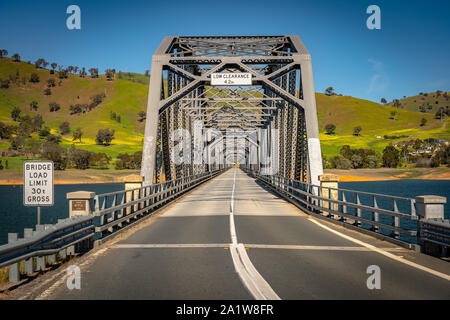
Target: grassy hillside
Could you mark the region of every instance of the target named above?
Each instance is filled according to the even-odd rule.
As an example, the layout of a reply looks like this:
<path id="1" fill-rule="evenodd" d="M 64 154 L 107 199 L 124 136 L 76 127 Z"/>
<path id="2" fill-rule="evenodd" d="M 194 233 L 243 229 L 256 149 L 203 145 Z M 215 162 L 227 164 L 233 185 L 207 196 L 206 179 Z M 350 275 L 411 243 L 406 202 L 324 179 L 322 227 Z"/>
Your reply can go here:
<path id="1" fill-rule="evenodd" d="M 347 96 L 329 96 L 320 93 L 316 93 L 316 100 L 318 112 L 322 150 L 326 157 L 337 154 L 339 149 L 342 145 L 347 144 L 356 148 L 368 148 L 380 151 L 391 142 L 413 138 L 425 139 L 430 137 L 448 140 L 450 137 L 450 131 L 447 125 L 448 120 L 443 122 L 434 118 L 434 114 L 430 114 L 410 111 L 380 104 L 369 101 Z M 336 128 L 334 135 L 329 135 L 325 133 L 325 126 L 330 123 L 335 124 Z M 357 137 L 353 136 L 353 128 L 357 126 L 362 126 L 361 136 Z M 393 136 L 408 136 L 408 138 L 393 139 L 384 139 L 384 135 Z M 422 118 L 428 119 L 425 126 L 420 126 L 420 122 Z M 390 119 L 392 110 L 396 112 L 395 120 Z"/>
<path id="2" fill-rule="evenodd" d="M 146 109 L 149 78 L 141 74 L 123 72 L 117 73 L 114 81 L 107 81 L 103 74 L 97 80 L 89 77 L 81 78 L 76 75 L 70 75 L 59 84 L 58 74 L 52 75 L 45 69 L 36 69 L 34 65 L 23 62 L 14 62 L 8 58 L 2 58 L 0 62 L 0 78 L 5 79 L 18 73 L 20 79 L 18 84 L 11 84 L 8 89 L 0 89 L 0 122 L 12 123 L 11 111 L 16 105 L 26 114 L 33 116 L 36 112 L 42 115 L 46 125 L 52 129 L 52 133 L 56 133 L 60 124 L 65 121 L 70 122 L 71 132 L 63 137 L 62 145 L 66 147 L 75 144 L 77 148 L 98 152 L 105 152 L 114 158 L 119 153 L 140 151 L 142 147 L 144 124 L 138 121 L 138 112 Z M 327 157 L 337 154 L 340 147 L 345 144 L 360 148 L 369 148 L 381 151 L 384 147 L 395 140 L 379 138 L 385 135 L 396 136 L 407 136 L 411 138 L 426 138 L 430 137 L 449 140 L 450 132 L 446 122 L 434 119 L 434 114 L 409 111 L 409 104 L 405 103 L 405 108 L 401 109 L 347 96 L 328 96 L 317 92 L 316 97 L 323 154 Z M 107 94 L 105 100 L 96 108 L 85 114 L 70 115 L 69 106 L 75 104 L 90 103 L 92 96 L 101 93 Z M 96 132 L 102 128 L 115 129 L 115 138 L 110 146 L 100 146 L 95 144 Z M 82 127 L 83 133 L 82 143 L 72 142 L 72 130 Z M 43 95 L 49 78 L 55 78 L 56 84 L 50 96 Z M 336 133 L 328 136 L 323 128 L 329 123 L 336 124 Z M 48 105 L 51 101 L 61 104 L 61 110 L 50 113 Z M 21 157 L 9 162 L 11 168 L 21 168 Z M 362 126 L 361 137 L 354 137 L 352 133 L 355 126 Z M 40 79 L 39 83 L 29 83 L 31 73 L 37 73 Z M 38 111 L 31 111 L 29 105 L 32 100 L 38 101 L 39 107 Z M 9 149 L 9 142 L 0 139 L 0 151 Z M 110 118 L 111 111 L 121 116 L 121 124 Z M 397 111 L 396 120 L 389 119 L 392 111 Z M 420 123 L 422 118 L 427 118 L 427 124 L 421 128 Z M 428 99 L 433 99 L 432 94 L 428 94 Z M 412 97 L 403 100 L 418 100 Z M 23 85 L 21 78 L 27 79 Z M 37 139 L 38 134 L 32 134 Z"/>
<path id="3" fill-rule="evenodd" d="M 400 104 L 401 108 L 406 110 L 419 112 L 421 105 L 427 113 L 431 113 L 435 114 L 437 110 L 441 107 L 446 108 L 450 108 L 450 92 L 431 92 L 429 93 L 423 93 L 415 96 L 405 97 L 401 99 L 398 99 Z M 390 102 L 389 105 L 393 106 L 395 102 Z"/>
<path id="4" fill-rule="evenodd" d="M 121 152 L 134 152 L 140 150 L 143 138 L 144 124 L 138 121 L 138 112 L 146 109 L 148 85 L 130 81 L 128 76 L 124 76 L 122 80 L 117 79 L 113 81 L 107 81 L 103 74 L 97 80 L 89 77 L 81 78 L 76 75 L 69 75 L 68 79 L 64 79 L 60 85 L 57 75 L 51 75 L 47 69 L 37 69 L 32 65 L 23 62 L 17 63 L 7 59 L 0 59 L 0 78 L 6 78 L 10 75 L 15 75 L 18 71 L 20 80 L 24 76 L 28 81 L 23 85 L 19 80 L 19 85 L 13 84 L 7 89 L 0 89 L 0 122 L 11 123 L 11 110 L 17 105 L 23 112 L 32 116 L 36 113 L 41 114 L 47 126 L 55 133 L 62 122 L 66 121 L 70 122 L 71 132 L 63 137 L 62 146 L 72 145 L 72 131 L 77 128 L 81 128 L 83 132 L 82 143 L 75 142 L 76 147 L 98 152 L 103 152 L 115 156 Z M 73 104 L 89 104 L 93 95 L 102 93 L 106 95 L 104 101 L 96 108 L 84 114 L 70 115 L 69 106 Z M 115 130 L 115 139 L 110 147 L 95 145 L 95 136 L 99 128 L 109 128 Z M 54 78 L 57 84 L 53 88 L 50 96 L 43 95 L 49 78 Z M 51 101 L 61 104 L 61 109 L 56 112 L 50 112 L 48 106 Z M 40 83 L 29 83 L 30 73 L 37 73 L 40 79 Z M 38 111 L 31 111 L 29 105 L 32 100 L 38 101 L 39 107 Z M 110 112 L 114 112 L 121 116 L 121 124 L 110 118 Z M 5 141 L 0 141 L 0 150 L 8 146 Z M 132 78 L 141 80 L 144 76 L 140 75 Z"/>

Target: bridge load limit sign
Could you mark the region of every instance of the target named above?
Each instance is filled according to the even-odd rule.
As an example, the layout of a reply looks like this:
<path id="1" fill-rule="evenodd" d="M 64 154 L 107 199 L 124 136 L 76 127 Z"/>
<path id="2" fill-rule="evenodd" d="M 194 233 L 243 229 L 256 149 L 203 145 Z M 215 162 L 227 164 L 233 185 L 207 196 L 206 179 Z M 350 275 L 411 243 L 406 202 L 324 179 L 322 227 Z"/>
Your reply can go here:
<path id="1" fill-rule="evenodd" d="M 252 85 L 252 74 L 250 73 L 212 73 L 211 76 L 211 85 Z"/>
<path id="2" fill-rule="evenodd" d="M 25 161 L 23 169 L 24 179 L 24 206 L 52 206 L 54 203 L 54 166 L 52 161 Z"/>

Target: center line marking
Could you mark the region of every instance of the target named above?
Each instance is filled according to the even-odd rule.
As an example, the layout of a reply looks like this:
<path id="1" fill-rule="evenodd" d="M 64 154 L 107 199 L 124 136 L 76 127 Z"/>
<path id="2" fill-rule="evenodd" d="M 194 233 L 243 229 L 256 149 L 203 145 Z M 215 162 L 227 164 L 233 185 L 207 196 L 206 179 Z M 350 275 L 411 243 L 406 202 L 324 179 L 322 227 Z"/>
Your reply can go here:
<path id="1" fill-rule="evenodd" d="M 265 280 L 259 273 L 251 262 L 248 256 L 245 248 L 242 242 L 238 244 L 235 227 L 234 218 L 234 197 L 236 181 L 236 169 L 234 169 L 233 186 L 231 195 L 230 214 L 230 233 L 232 242 L 230 246 L 230 252 L 235 269 L 244 285 L 255 299 L 260 300 L 281 300 L 279 297 Z"/>

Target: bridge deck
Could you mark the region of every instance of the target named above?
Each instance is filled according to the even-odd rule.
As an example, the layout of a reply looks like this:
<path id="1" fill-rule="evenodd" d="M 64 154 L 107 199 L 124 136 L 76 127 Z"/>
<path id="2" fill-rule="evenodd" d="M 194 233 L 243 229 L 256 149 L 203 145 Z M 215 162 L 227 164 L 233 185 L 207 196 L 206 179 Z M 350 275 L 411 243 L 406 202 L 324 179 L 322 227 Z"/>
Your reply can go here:
<path id="1" fill-rule="evenodd" d="M 312 218 L 265 189 L 239 169 L 233 168 L 195 190 L 167 208 L 164 213 L 136 232 L 104 249 L 89 263 L 81 264 L 81 290 L 67 290 L 64 280 L 47 291 L 39 298 L 56 299 L 254 299 L 256 290 L 246 289 L 252 286 L 242 269 L 238 275 L 235 269 L 246 259 L 245 252 L 259 275 L 249 272 L 255 286 L 265 292 L 266 297 L 286 299 L 450 299 L 450 265 L 443 261 L 398 247 L 386 242 Z M 381 290 L 368 290 L 366 283 L 368 276 L 366 270 L 369 265 L 378 265 L 381 270 Z M 234 223 L 237 244 L 243 243 L 247 249 L 237 257 L 230 254 L 235 247 L 231 236 Z M 363 245 L 367 244 L 381 249 L 382 253 Z M 269 285 L 275 295 L 268 294 L 265 285 Z M 414 262 L 413 266 L 403 263 Z"/>

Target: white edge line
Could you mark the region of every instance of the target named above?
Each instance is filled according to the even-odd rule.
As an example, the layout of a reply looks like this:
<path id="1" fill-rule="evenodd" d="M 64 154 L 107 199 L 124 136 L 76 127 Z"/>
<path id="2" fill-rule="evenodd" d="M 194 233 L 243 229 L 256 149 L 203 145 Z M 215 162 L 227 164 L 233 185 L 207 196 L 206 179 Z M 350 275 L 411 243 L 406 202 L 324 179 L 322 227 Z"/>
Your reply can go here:
<path id="1" fill-rule="evenodd" d="M 444 279 L 450 281 L 450 275 L 445 274 L 427 267 L 420 265 L 405 259 L 399 257 L 393 254 L 369 244 L 346 235 L 340 232 L 326 226 L 311 218 L 307 219 L 325 229 L 343 238 L 353 242 L 361 245 L 383 255 L 390 258 L 394 260 L 405 264 L 420 270 L 427 272 L 436 276 Z"/>

